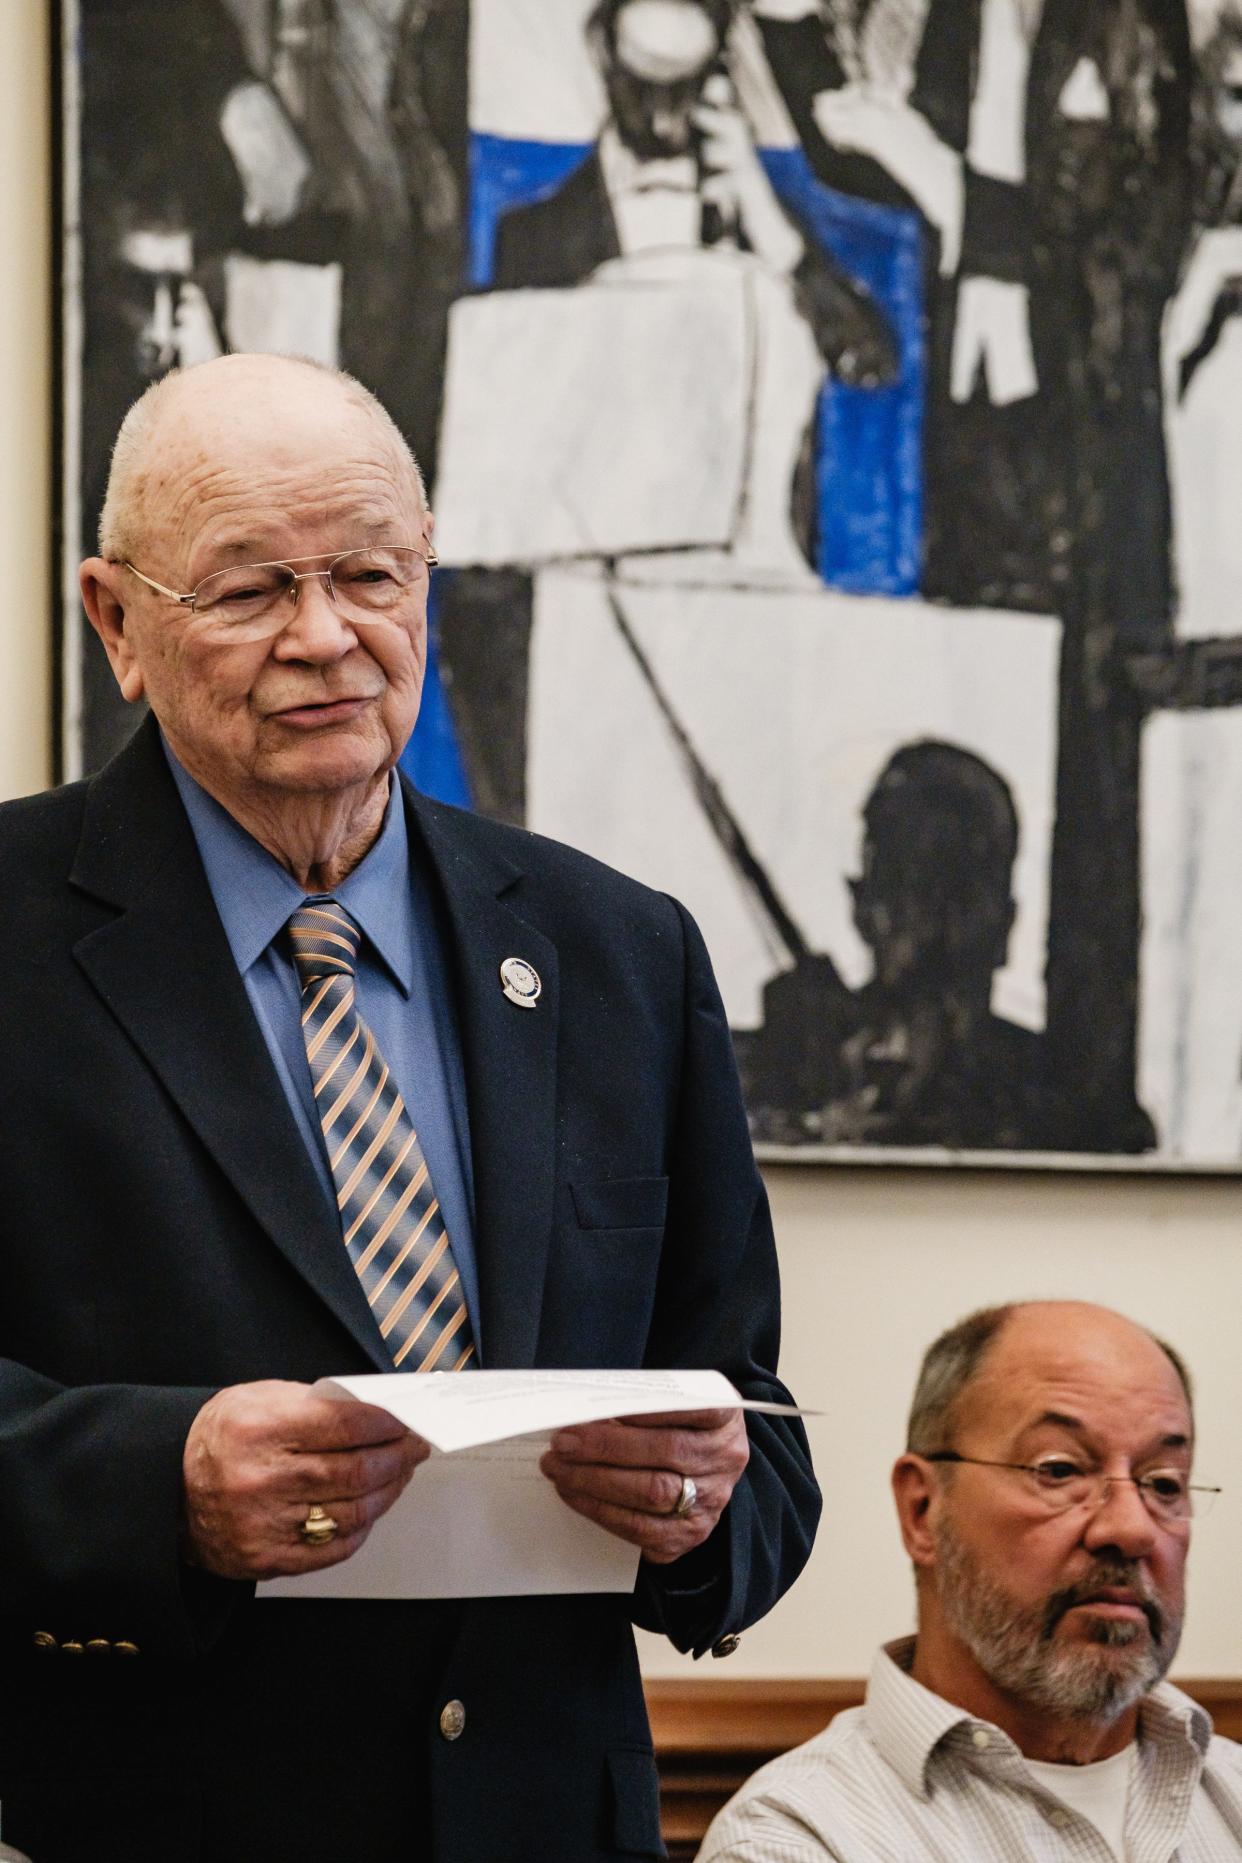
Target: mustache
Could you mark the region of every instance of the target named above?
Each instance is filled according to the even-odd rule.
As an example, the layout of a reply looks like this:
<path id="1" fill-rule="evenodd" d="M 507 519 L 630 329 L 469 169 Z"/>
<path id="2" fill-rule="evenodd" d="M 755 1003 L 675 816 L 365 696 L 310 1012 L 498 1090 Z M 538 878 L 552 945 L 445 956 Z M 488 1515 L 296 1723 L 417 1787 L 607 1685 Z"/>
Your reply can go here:
<path id="1" fill-rule="evenodd" d="M 1147 1620 L 1154 1644 L 1159 1647 L 1163 1636 L 1165 1619 L 1137 1565 L 1123 1560 L 1101 1561 L 1087 1577 L 1050 1595 L 1045 1606 L 1041 1635 L 1044 1641 L 1050 1640 L 1057 1624 L 1069 1610 L 1093 1600 L 1102 1589 L 1123 1589 L 1129 1592 Z"/>

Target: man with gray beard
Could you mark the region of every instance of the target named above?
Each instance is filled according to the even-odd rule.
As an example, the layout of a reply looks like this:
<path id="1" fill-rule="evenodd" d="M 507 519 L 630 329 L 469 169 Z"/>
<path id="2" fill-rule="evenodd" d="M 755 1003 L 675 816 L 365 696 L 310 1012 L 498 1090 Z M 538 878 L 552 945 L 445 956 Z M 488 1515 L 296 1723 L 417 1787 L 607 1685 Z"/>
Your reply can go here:
<path id="1" fill-rule="evenodd" d="M 1065 1863 L 1222 1863 L 1242 1857 L 1242 1747 L 1214 1734 L 1209 1718 L 1189 1697 L 1163 1680 L 1180 1642 L 1191 1519 L 1218 1491 L 1191 1481 L 1194 1429 L 1189 1375 L 1175 1350 L 1111 1309 L 1069 1301 L 1023 1303 L 977 1311 L 938 1338 L 924 1359 L 910 1414 L 907 1444 L 892 1477 L 902 1539 L 916 1571 L 917 1635 L 888 1644 L 876 1657 L 863 1707 L 839 1714 L 822 1734 L 758 1772 L 713 1822 L 698 1863 L 887 1863 L 1065 1859 Z"/>

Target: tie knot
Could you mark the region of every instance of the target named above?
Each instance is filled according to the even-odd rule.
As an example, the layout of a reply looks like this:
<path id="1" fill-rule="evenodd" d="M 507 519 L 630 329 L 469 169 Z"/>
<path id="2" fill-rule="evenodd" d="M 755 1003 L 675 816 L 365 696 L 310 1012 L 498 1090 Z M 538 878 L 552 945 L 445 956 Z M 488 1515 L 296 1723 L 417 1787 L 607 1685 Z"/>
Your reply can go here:
<path id="1" fill-rule="evenodd" d="M 353 976 L 360 937 L 359 928 L 345 910 L 330 896 L 309 901 L 291 915 L 288 926 L 294 959 L 302 989 L 333 975 Z"/>

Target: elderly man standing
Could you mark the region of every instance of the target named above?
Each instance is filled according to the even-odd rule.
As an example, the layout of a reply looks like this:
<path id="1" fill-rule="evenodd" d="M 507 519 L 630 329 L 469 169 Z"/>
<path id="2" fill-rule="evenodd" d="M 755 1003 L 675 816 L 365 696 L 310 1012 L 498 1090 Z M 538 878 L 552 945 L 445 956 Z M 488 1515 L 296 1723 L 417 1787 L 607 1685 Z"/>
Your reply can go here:
<path id="1" fill-rule="evenodd" d="M 348 378 L 293 360 L 233 356 L 163 380 L 129 413 L 117 443 L 98 556 L 82 566 L 83 599 L 127 700 L 148 699 L 153 715 L 99 777 L 0 811 L 6 1004 L 0 1023 L 0 1198 L 8 1236 L 0 1268 L 0 1793 L 6 1837 L 44 1863 L 298 1863 L 586 1859 L 661 1855 L 655 1773 L 629 1620 L 721 1654 L 776 1599 L 806 1558 L 819 1503 L 799 1426 L 728 1411 L 585 1427 L 556 1437 L 544 1470 L 568 1504 L 643 1551 L 634 1595 L 373 1603 L 255 1598 L 254 1581 L 347 1560 L 428 1452 L 382 1412 L 311 1389 L 321 1374 L 350 1371 L 715 1364 L 750 1395 L 778 1398 L 776 1273 L 766 1204 L 749 1148 L 723 1014 L 698 932 L 679 908 L 566 849 L 425 801 L 391 775 L 419 708 L 432 528 L 415 463 L 379 405 Z"/>
<path id="2" fill-rule="evenodd" d="M 895 1464 L 893 1482 L 903 1542 L 916 1568 L 918 1635 L 890 1644 L 878 1654 L 863 1707 L 837 1716 L 824 1733 L 759 1772 L 712 1824 L 699 1863 L 891 1863 L 1038 1858 L 1129 1863 L 1221 1863 L 1242 1857 L 1242 1748 L 1213 1734 L 1208 1716 L 1163 1679 L 1179 1645 L 1191 1513 L 1216 1491 L 1191 1482 L 1193 1432 L 1189 1380 L 1174 1351 L 1111 1310 L 1069 1301 L 998 1307 L 973 1314 L 935 1341 L 924 1361 L 912 1408 L 907 1451 Z"/>

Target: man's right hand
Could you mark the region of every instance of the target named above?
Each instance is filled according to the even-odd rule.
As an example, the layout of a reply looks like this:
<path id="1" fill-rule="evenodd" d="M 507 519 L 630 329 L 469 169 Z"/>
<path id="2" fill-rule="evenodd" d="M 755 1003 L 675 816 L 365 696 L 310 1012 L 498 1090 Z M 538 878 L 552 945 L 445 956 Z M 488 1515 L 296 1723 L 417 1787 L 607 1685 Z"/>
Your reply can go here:
<path id="1" fill-rule="evenodd" d="M 428 1444 L 375 1406 L 333 1396 L 308 1385 L 273 1380 L 227 1387 L 201 1408 L 187 1436 L 183 1459 L 186 1557 L 189 1563 L 228 1579 L 259 1580 L 316 1570 L 345 1560 L 363 1544 L 375 1522 L 397 1500 L 415 1469 L 430 1453 Z M 338 1523 L 339 1533 L 326 1546 L 305 1545 L 299 1534 L 311 1505 L 318 1504 Z"/>

